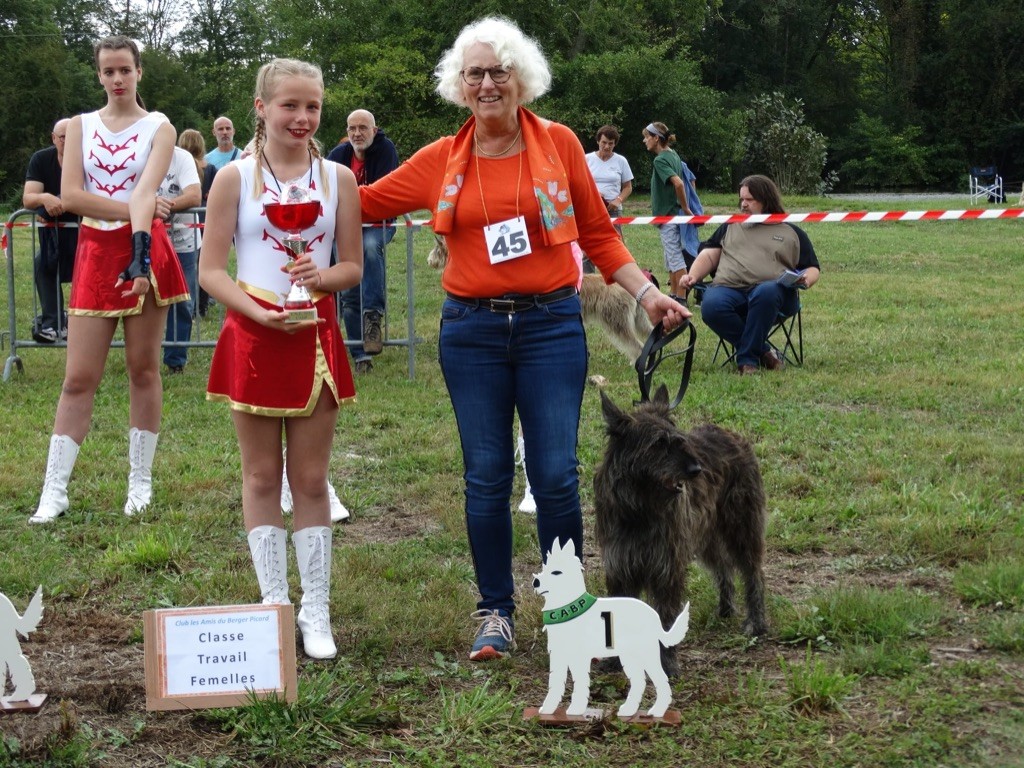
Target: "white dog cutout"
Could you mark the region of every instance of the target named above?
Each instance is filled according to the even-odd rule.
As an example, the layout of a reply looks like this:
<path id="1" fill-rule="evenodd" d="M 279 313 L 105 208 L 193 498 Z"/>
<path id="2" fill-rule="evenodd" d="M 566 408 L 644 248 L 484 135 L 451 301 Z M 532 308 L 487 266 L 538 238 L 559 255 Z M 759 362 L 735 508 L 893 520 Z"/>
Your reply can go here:
<path id="1" fill-rule="evenodd" d="M 582 565 L 571 538 L 563 547 L 556 538 L 540 574 L 535 574 L 533 585 L 536 592 L 544 598 L 543 621 L 548 637 L 549 664 L 550 670 L 547 696 L 539 709 L 541 716 L 554 714 L 565 693 L 568 673 L 572 672 L 573 692 L 565 714 L 572 716 L 586 713 L 590 692 L 590 665 L 593 658 L 618 657 L 630 684 L 629 696 L 616 712 L 620 718 L 636 716 L 649 677 L 655 688 L 656 698 L 647 715 L 662 719 L 671 703 L 671 689 L 668 677 L 661 664 L 660 646 L 671 647 L 681 642 L 687 633 L 689 621 L 689 602 L 670 629 L 665 631 L 655 610 L 638 599 L 619 597 L 595 597 L 586 592 Z"/>
<path id="2" fill-rule="evenodd" d="M 10 702 L 27 700 L 35 691 L 35 680 L 28 661 L 22 654 L 18 634 L 26 637 L 37 628 L 43 614 L 42 597 L 42 589 L 40 585 L 25 611 L 24 616 L 20 616 L 9 599 L 0 593 L 0 669 L 9 671 L 14 690 L 10 696 L 2 696 L 3 691 L 2 678 L 0 678 L 0 699 L 6 702 Z"/>

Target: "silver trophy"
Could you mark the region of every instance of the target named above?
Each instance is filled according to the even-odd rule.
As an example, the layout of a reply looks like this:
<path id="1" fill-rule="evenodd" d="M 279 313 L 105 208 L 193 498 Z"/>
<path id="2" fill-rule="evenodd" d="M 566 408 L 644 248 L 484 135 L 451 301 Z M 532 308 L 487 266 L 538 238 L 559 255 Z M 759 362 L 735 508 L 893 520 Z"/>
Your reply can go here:
<path id="1" fill-rule="evenodd" d="M 315 200 L 308 200 L 308 191 L 294 186 L 289 187 L 285 202 L 271 203 L 264 204 L 264 211 L 268 220 L 274 227 L 288 232 L 281 242 L 292 260 L 296 260 L 305 254 L 309 241 L 303 237 L 302 232 L 315 224 L 320 215 L 321 203 Z M 317 313 L 310 292 L 303 286 L 293 282 L 284 303 L 284 308 L 289 314 L 287 322 L 303 322 L 317 319 Z"/>

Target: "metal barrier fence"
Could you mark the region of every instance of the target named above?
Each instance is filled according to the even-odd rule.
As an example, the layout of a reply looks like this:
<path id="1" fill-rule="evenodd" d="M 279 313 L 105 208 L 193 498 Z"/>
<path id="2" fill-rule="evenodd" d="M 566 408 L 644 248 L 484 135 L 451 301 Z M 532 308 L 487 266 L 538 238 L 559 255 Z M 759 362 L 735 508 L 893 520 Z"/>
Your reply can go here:
<path id="1" fill-rule="evenodd" d="M 10 350 L 3 367 L 3 381 L 8 381 L 16 367 L 19 372 L 24 372 L 24 363 L 19 353 L 20 349 L 67 348 L 63 337 L 52 343 L 37 342 L 28 334 L 19 334 L 19 319 L 17 301 L 15 242 L 14 232 L 16 228 L 30 229 L 30 249 L 24 263 L 28 264 L 32 275 L 30 286 L 32 311 L 27 323 L 30 328 L 39 311 L 39 302 L 32 260 L 39 249 L 39 229 L 48 225 L 39 224 L 35 210 L 21 209 L 14 212 L 6 222 L 2 238 L 6 260 L 8 319 L 7 330 L 0 331 L 0 351 L 9 343 Z M 406 347 L 408 376 L 410 380 L 415 378 L 415 346 L 425 340 L 415 335 L 415 310 L 413 268 L 413 235 L 425 224 L 405 216 L 405 226 L 398 227 L 405 230 L 406 282 L 406 336 L 402 338 L 390 338 L 386 312 L 383 330 L 385 346 Z M 163 341 L 163 347 L 209 348 L 214 347 L 220 328 L 219 324 L 210 333 L 209 325 L 195 310 L 192 338 L 185 340 L 173 339 Z M 201 226 L 199 221 L 206 208 L 192 208 L 175 215 L 193 215 L 197 231 Z M 123 340 L 115 338 L 111 344 L 111 348 L 124 346 Z M 193 309 L 198 308 L 198 296 L 193 296 Z M 362 342 L 346 340 L 346 347 Z M 58 317 L 59 328 L 65 330 L 62 318 Z M 60 226 L 77 227 L 76 223 Z M 30 221 L 18 221 L 26 216 Z M 58 282 L 57 291 L 64 288 Z M 341 306 L 338 301 L 339 322 Z M 23 329 L 26 324 L 22 316 Z"/>
<path id="2" fill-rule="evenodd" d="M 757 223 L 866 223 L 877 222 L 1024 219 L 1024 207 L 962 210 L 816 212 L 781 214 L 736 214 L 664 217 L 623 217 L 613 219 L 613 223 L 628 225 L 704 223 L 713 224 L 752 222 Z M 23 362 L 17 353 L 19 348 L 64 347 L 65 342 L 43 343 L 18 337 L 15 291 L 14 227 L 30 227 L 32 231 L 30 260 L 34 256 L 37 246 L 37 223 L 34 211 L 22 209 L 12 214 L 5 225 L 3 240 L 7 264 L 9 330 L 0 331 L 0 351 L 4 348 L 5 340 L 11 343 L 11 351 L 4 364 L 3 379 L 8 380 L 14 367 L 23 370 Z M 407 337 L 394 339 L 388 338 L 388 327 L 385 323 L 385 344 L 389 346 L 405 346 L 408 354 L 408 377 L 413 380 L 415 373 L 415 345 L 424 341 L 415 336 L 413 266 L 413 235 L 428 222 L 412 220 L 407 214 L 403 219 L 406 236 L 406 297 Z M 202 340 L 200 327 L 195 340 L 163 342 L 165 346 L 212 347 L 216 339 Z M 193 214 L 197 219 L 206 209 L 196 208 L 183 212 Z M 32 285 L 33 318 L 37 307 L 37 295 Z M 31 217 L 31 223 L 17 223 L 17 219 L 24 216 Z M 123 342 L 115 340 L 111 346 L 123 346 Z"/>

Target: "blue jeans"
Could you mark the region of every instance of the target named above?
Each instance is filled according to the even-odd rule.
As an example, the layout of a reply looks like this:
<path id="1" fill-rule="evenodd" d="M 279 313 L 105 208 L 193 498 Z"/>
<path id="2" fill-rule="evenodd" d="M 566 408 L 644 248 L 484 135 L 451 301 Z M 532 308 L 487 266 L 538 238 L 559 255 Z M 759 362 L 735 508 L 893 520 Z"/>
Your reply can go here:
<path id="1" fill-rule="evenodd" d="M 588 359 L 579 298 L 575 296 L 508 316 L 446 299 L 443 306 L 439 340 L 439 359 L 457 420 L 463 454 L 467 529 L 481 598 L 477 609 L 499 610 L 510 616 L 514 611 L 512 566 L 513 534 L 510 506 L 514 473 L 513 414 L 518 411 L 524 435 L 527 470 L 538 509 L 537 528 L 542 558 L 546 555 L 556 537 L 563 543 L 573 538 L 578 553 L 582 553 L 582 519 L 578 489 L 577 437 Z"/>
<path id="2" fill-rule="evenodd" d="M 787 316 L 795 313 L 799 307 L 797 289 L 784 287 L 772 280 L 757 285 L 749 289 L 742 289 L 713 285 L 705 291 L 701 306 L 702 319 L 707 326 L 736 349 L 736 365 L 741 366 L 745 365 L 760 366 L 760 356 L 770 349 L 766 337 L 780 314 Z"/>
<path id="3" fill-rule="evenodd" d="M 177 253 L 190 295 L 190 300 L 171 305 L 168 313 L 165 337 L 165 342 L 187 342 L 191 339 L 195 301 L 198 294 L 198 260 L 196 251 Z M 164 345 L 163 363 L 168 366 L 184 366 L 187 361 L 187 347 Z"/>
<path id="4" fill-rule="evenodd" d="M 363 229 L 363 274 L 361 283 L 340 293 L 340 298 L 346 338 L 350 341 L 362 340 L 363 336 L 362 321 L 365 312 L 374 311 L 383 316 L 385 309 L 386 278 L 385 273 L 385 246 L 394 238 L 395 226 L 369 227 Z M 349 346 L 353 362 L 369 359 L 360 342 Z"/>

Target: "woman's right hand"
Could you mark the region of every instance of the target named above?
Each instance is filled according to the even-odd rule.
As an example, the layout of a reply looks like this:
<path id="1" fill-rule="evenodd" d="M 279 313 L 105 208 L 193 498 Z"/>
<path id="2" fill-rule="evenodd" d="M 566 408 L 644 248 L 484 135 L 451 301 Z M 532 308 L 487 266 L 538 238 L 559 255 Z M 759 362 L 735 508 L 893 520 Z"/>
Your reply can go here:
<path id="1" fill-rule="evenodd" d="M 684 305 L 656 289 L 648 292 L 641 301 L 641 306 L 647 313 L 654 326 L 660 321 L 666 331 L 670 331 L 692 318 L 692 312 Z"/>

